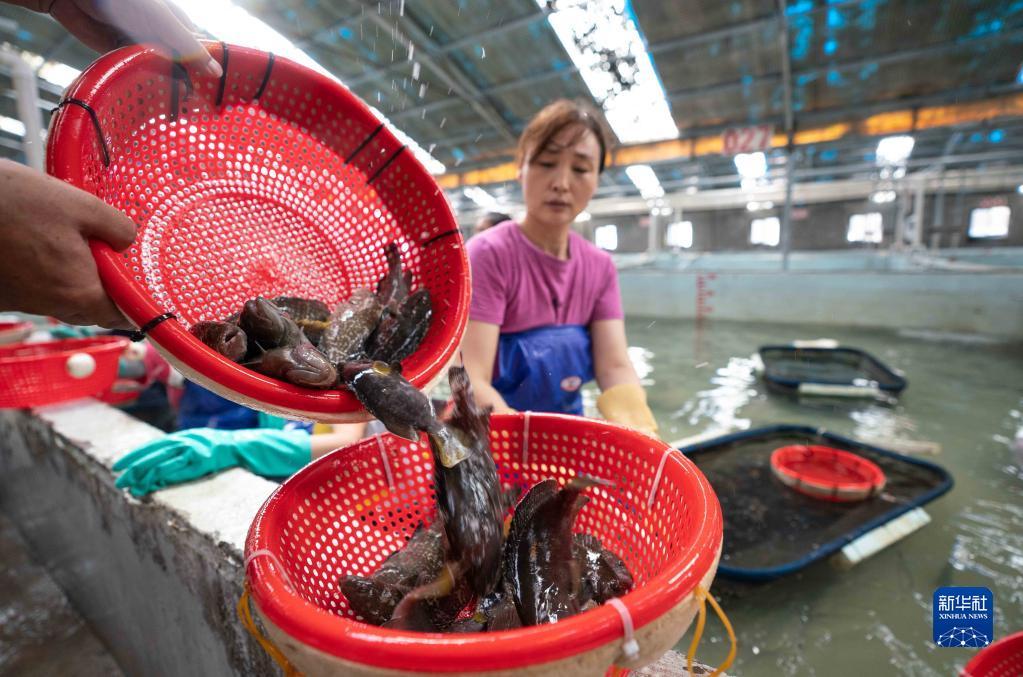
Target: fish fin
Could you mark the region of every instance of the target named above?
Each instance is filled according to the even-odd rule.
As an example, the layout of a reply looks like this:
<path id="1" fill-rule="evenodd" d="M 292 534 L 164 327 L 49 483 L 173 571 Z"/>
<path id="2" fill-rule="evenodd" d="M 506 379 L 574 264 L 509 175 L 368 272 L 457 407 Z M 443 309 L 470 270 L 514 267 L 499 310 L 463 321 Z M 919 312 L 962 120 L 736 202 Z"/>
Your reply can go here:
<path id="1" fill-rule="evenodd" d="M 446 468 L 453 468 L 469 456 L 469 450 L 447 426 L 442 425 L 434 431 L 428 431 L 428 436 L 432 450 L 436 459 Z"/>
<path id="2" fill-rule="evenodd" d="M 403 424 L 392 421 L 390 422 L 380 419 L 388 431 L 399 437 L 406 439 L 413 442 L 418 442 L 420 438 L 419 432 L 410 424 Z"/>

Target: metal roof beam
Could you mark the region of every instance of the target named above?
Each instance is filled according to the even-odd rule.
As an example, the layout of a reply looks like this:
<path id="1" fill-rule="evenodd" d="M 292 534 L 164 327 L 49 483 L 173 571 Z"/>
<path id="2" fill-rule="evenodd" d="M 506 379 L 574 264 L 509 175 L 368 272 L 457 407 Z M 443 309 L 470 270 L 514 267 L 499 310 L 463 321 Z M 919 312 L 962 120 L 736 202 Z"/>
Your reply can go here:
<path id="1" fill-rule="evenodd" d="M 793 77 L 801 77 L 826 75 L 830 72 L 843 72 L 875 64 L 879 66 L 927 57 L 932 57 L 948 52 L 960 50 L 965 46 L 978 46 L 989 43 L 999 43 L 1023 37 L 1023 29 L 1014 30 L 963 41 L 952 41 L 915 49 L 897 51 L 878 56 L 865 57 L 844 62 L 797 71 L 793 73 Z M 691 99 L 762 83 L 783 80 L 784 76 L 783 70 L 756 76 L 749 80 L 738 80 L 710 85 L 673 91 L 666 94 L 669 102 Z"/>

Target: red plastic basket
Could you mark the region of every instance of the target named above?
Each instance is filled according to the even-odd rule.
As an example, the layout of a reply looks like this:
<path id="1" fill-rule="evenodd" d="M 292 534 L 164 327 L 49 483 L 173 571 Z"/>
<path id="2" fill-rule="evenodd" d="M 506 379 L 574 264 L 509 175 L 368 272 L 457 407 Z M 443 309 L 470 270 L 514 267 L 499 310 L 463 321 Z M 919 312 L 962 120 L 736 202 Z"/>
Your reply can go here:
<path id="1" fill-rule="evenodd" d="M 127 339 L 116 337 L 96 337 L 7 346 L 0 346 L 0 408 L 19 408 L 40 406 L 99 394 L 109 387 L 116 378 L 119 357 L 127 344 Z M 77 362 L 87 374 L 76 378 L 68 367 Z"/>
<path id="2" fill-rule="evenodd" d="M 997 641 L 979 651 L 967 664 L 962 673 L 962 677 L 1018 677 L 1023 674 L 1023 630 Z"/>
<path id="3" fill-rule="evenodd" d="M 854 453 L 822 445 L 791 445 L 776 449 L 771 456 L 770 463 L 775 476 L 785 484 L 795 490 L 815 498 L 837 502 L 858 501 L 877 494 L 884 488 L 886 480 L 884 473 L 876 464 Z"/>
<path id="4" fill-rule="evenodd" d="M 455 351 L 466 324 L 469 293 L 467 260 L 451 209 L 432 177 L 363 103 L 336 81 L 289 60 L 248 48 L 211 43 L 206 46 L 225 68 L 222 80 L 186 71 L 151 49 L 135 46 L 108 53 L 89 67 L 69 89 L 52 123 L 47 148 L 48 172 L 96 195 L 130 215 L 140 227 L 134 246 L 120 255 L 98 241 L 91 245 L 105 287 L 120 308 L 184 375 L 237 402 L 282 415 L 324 421 L 364 420 L 366 413 L 348 390 L 312 391 L 264 376 L 224 359 L 186 332 L 193 322 L 225 318 L 254 296 L 288 295 L 315 298 L 332 305 L 347 298 L 355 288 L 374 285 L 386 269 L 385 244 L 399 242 L 404 267 L 413 273 L 414 285 L 429 289 L 434 307 L 431 327 L 419 349 L 403 363 L 405 376 L 418 388 L 428 387 Z M 170 312 L 177 320 L 150 324 Z"/>
<path id="5" fill-rule="evenodd" d="M 0 345 L 7 345 L 11 343 L 17 343 L 26 339 L 36 326 L 30 322 L 0 322 Z"/>
<path id="6" fill-rule="evenodd" d="M 610 603 L 555 624 L 501 632 L 459 635 L 403 632 L 368 625 L 355 620 L 337 583 L 342 574 L 371 574 L 390 553 L 402 546 L 421 520 L 432 520 L 435 507 L 431 455 L 426 443 L 411 443 L 388 434 L 333 452 L 302 469 L 274 492 L 255 517 L 246 542 L 247 573 L 253 599 L 272 638 L 298 669 L 307 674 L 387 674 L 465 672 L 512 674 L 601 674 L 613 663 L 632 668 L 655 660 L 682 638 L 696 610 L 695 589 L 711 585 L 723 541 L 720 505 L 709 483 L 693 463 L 665 444 L 631 430 L 602 421 L 554 414 L 510 414 L 491 417 L 491 448 L 504 485 L 528 485 L 550 477 L 565 481 L 579 472 L 611 481 L 614 486 L 587 489 L 591 499 L 577 518 L 576 529 L 596 535 L 626 562 L 637 585 L 621 599 L 635 628 L 640 654 L 631 661 L 622 659 L 623 619 Z"/>

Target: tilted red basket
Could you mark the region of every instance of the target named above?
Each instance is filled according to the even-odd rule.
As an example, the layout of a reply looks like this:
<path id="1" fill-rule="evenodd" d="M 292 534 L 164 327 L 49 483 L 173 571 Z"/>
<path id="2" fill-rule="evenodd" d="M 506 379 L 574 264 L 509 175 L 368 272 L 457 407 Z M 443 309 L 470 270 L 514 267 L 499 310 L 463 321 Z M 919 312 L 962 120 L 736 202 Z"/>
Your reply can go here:
<path id="1" fill-rule="evenodd" d="M 117 375 L 119 357 L 128 343 L 128 339 L 116 337 L 96 337 L 4 346 L 0 346 L 0 408 L 20 408 L 41 406 L 96 395 L 110 387 Z M 72 361 L 78 361 L 79 370 L 70 367 Z"/>
<path id="2" fill-rule="evenodd" d="M 362 420 L 367 416 L 348 390 L 315 391 L 283 383 L 230 362 L 191 336 L 186 329 L 196 321 L 224 319 L 252 297 L 286 295 L 318 299 L 332 306 L 360 287 L 373 287 L 386 268 L 384 246 L 395 240 L 400 245 L 403 266 L 413 274 L 413 287 L 427 287 L 434 301 L 431 328 L 417 351 L 403 362 L 405 376 L 417 387 L 427 387 L 454 353 L 468 317 L 468 267 L 457 225 L 441 190 L 424 168 L 364 104 L 336 81 L 291 61 L 254 49 L 211 43 L 207 47 L 225 68 L 222 80 L 188 71 L 148 47 L 128 47 L 105 55 L 88 68 L 69 89 L 52 123 L 47 148 L 48 171 L 127 213 L 140 227 L 134 246 L 122 254 L 95 240 L 91 245 L 105 288 L 121 309 L 184 375 L 235 401 L 281 415 L 326 421 Z M 177 319 L 159 322 L 169 312 Z"/>
<path id="3" fill-rule="evenodd" d="M 595 675 L 612 666 L 636 667 L 656 660 L 682 637 L 697 609 L 696 587 L 708 588 L 715 573 L 722 543 L 722 518 L 719 503 L 705 476 L 688 459 L 662 442 L 605 421 L 553 414 L 493 415 L 490 444 L 504 486 L 529 485 L 550 477 L 565 481 L 579 473 L 612 481 L 613 486 L 587 489 L 591 499 L 577 518 L 576 529 L 596 535 L 625 561 L 636 582 L 634 590 L 621 598 L 635 627 L 640 654 L 629 660 L 622 655 L 624 629 L 621 616 L 609 603 L 555 624 L 500 632 L 459 635 L 403 632 L 375 627 L 356 621 L 338 584 L 344 574 L 371 574 L 392 551 L 402 546 L 420 521 L 434 518 L 433 465 L 428 446 L 386 434 L 334 452 L 303 468 L 272 494 L 254 519 L 246 542 L 247 573 L 253 599 L 273 641 L 303 674 L 378 675 L 448 673 Z"/>

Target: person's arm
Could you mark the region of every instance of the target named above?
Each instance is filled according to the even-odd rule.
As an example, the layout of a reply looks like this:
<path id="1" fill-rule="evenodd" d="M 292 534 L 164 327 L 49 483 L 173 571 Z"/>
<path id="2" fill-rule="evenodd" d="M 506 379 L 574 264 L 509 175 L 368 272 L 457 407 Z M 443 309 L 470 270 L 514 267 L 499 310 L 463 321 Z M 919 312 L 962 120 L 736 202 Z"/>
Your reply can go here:
<path id="1" fill-rule="evenodd" d="M 623 320 L 617 319 L 595 320 L 590 326 L 596 380 L 602 392 L 597 401 L 597 406 L 602 415 L 608 420 L 628 426 L 652 435 L 656 434 L 657 424 L 647 404 L 645 392 L 628 356 L 627 343 Z"/>
<path id="2" fill-rule="evenodd" d="M 9 160 L 0 160 L 0 241 L 5 249 L 5 261 L 0 267 L 0 309 L 52 316 L 66 323 L 128 329 L 133 327 L 105 293 L 88 245 L 88 238 L 102 239 L 120 252 L 132 244 L 136 233 L 135 224 L 128 216 L 97 198 L 66 183 Z"/>
<path id="3" fill-rule="evenodd" d="M 177 57 L 214 77 L 220 77 L 222 70 L 218 62 L 210 56 L 197 40 L 189 20 L 180 9 L 163 0 L 4 0 L 10 4 L 18 5 L 42 13 L 48 13 L 69 32 L 90 48 L 103 53 L 131 43 L 148 43 L 163 49 L 168 55 Z"/>
<path id="4" fill-rule="evenodd" d="M 463 363 L 471 382 L 477 404 L 481 407 L 492 406 L 495 413 L 509 413 L 515 411 L 509 407 L 500 394 L 491 384 L 493 376 L 493 365 L 497 354 L 500 331 L 499 325 L 470 320 L 467 325 L 461 347 Z"/>
<path id="5" fill-rule="evenodd" d="M 311 458 L 314 460 L 336 449 L 353 444 L 363 438 L 367 426 L 365 422 L 349 424 L 336 424 L 332 426 L 333 430 L 329 433 L 313 434 L 311 438 Z"/>
<path id="6" fill-rule="evenodd" d="M 628 355 L 626 334 L 623 320 L 610 319 L 593 322 L 590 327 L 595 376 L 598 385 L 603 392 L 621 383 L 634 383 L 638 385 L 640 381 Z"/>

